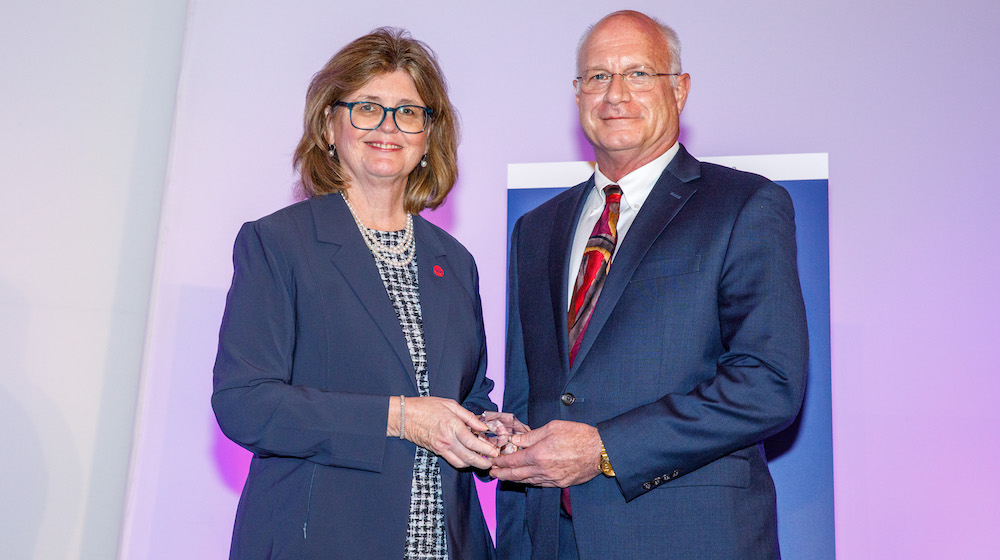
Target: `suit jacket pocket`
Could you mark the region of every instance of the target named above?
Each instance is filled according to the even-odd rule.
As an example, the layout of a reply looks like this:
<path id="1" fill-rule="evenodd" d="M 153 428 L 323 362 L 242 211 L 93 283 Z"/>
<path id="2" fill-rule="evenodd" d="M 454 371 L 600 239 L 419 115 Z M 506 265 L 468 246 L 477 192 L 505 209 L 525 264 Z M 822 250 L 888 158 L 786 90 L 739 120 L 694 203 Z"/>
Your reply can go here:
<path id="1" fill-rule="evenodd" d="M 650 261 L 641 262 L 633 275 L 631 282 L 636 282 L 668 276 L 687 274 L 700 271 L 700 255 L 684 255 L 682 256 L 672 257 Z"/>
<path id="2" fill-rule="evenodd" d="M 750 484 L 750 463 L 748 459 L 737 455 L 727 455 L 683 476 L 677 478 L 669 482 L 665 487 L 700 486 L 726 486 L 740 488 L 748 488 Z"/>

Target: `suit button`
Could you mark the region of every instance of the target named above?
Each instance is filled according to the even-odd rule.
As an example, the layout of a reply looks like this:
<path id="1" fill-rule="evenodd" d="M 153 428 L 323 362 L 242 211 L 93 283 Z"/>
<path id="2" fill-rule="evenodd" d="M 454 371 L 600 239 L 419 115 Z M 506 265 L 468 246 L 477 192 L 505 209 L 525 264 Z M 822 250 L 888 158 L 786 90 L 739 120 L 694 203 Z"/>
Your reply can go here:
<path id="1" fill-rule="evenodd" d="M 561 402 L 565 405 L 569 406 L 575 403 L 576 399 L 572 393 L 567 392 L 561 395 Z"/>
<path id="2" fill-rule="evenodd" d="M 675 470 L 671 475 L 671 478 L 677 478 L 681 474 L 679 470 Z"/>
<path id="3" fill-rule="evenodd" d="M 652 480 L 653 484 L 657 486 L 663 482 L 663 479 L 659 476 L 655 478 Z"/>
<path id="4" fill-rule="evenodd" d="M 649 490 L 652 488 L 652 484 L 650 482 L 646 482 L 642 485 L 645 490 Z"/>

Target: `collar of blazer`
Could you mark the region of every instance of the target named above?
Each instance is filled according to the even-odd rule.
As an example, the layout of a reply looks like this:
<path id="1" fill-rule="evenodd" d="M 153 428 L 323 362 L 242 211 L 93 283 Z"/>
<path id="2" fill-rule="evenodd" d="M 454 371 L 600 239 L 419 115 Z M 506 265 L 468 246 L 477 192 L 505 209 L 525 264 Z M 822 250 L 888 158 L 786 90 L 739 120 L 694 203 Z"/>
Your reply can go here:
<path id="1" fill-rule="evenodd" d="M 331 254 L 332 263 L 345 279 L 391 345 L 411 379 L 416 395 L 416 378 L 410 354 L 394 308 L 387 294 L 373 257 L 365 243 L 342 197 L 338 194 L 310 198 L 316 231 L 317 241 L 338 246 Z M 414 216 L 414 231 L 418 269 L 418 280 L 428 371 L 432 386 L 444 348 L 445 333 L 451 301 L 455 294 L 465 294 L 448 264 L 446 250 L 435 228 L 421 216 Z M 444 275 L 438 276 L 433 270 L 435 265 L 440 266 Z"/>
<path id="2" fill-rule="evenodd" d="M 364 242 L 358 229 L 343 198 L 338 194 L 310 198 L 309 202 L 312 206 L 316 230 L 317 241 L 331 243 L 343 246 L 357 241 Z M 414 220 L 414 229 L 417 242 L 427 244 L 427 251 L 434 256 L 444 256 L 446 252 L 439 238 L 427 221 L 416 214 Z"/>
<path id="3" fill-rule="evenodd" d="M 652 245 L 698 188 L 694 184 L 700 176 L 700 162 L 689 154 L 681 144 L 678 152 L 659 178 L 642 208 L 636 217 L 617 252 L 583 338 L 572 369 L 568 369 L 568 357 L 563 361 L 571 377 L 584 361 L 597 336 L 607 321 L 641 261 Z M 568 240 L 562 247 L 565 274 L 568 274 L 569 259 Z M 567 284 L 565 277 L 556 279 L 557 285 L 565 292 Z M 576 215 L 580 214 L 585 197 L 581 196 L 577 202 Z M 563 332 L 567 332 L 566 312 L 561 313 Z M 593 186 L 594 177 L 590 177 L 583 192 Z M 561 293 L 560 303 L 566 301 L 566 293 Z"/>

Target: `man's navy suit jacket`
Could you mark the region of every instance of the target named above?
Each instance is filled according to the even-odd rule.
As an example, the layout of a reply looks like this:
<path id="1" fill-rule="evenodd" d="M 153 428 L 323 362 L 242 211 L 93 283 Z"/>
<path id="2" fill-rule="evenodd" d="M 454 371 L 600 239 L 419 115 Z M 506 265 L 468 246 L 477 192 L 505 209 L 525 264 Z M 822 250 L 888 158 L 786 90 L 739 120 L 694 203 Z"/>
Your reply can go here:
<path id="1" fill-rule="evenodd" d="M 400 324 L 375 263 L 340 194 L 312 198 L 244 226 L 235 243 L 233 284 L 228 296 L 215 369 L 213 405 L 222 432 L 254 454 L 237 513 L 230 558 L 381 558 L 397 560 L 404 554 L 415 447 L 411 442 L 385 436 L 389 395 L 418 396 L 414 368 Z M 486 348 L 476 266 L 469 252 L 444 231 L 415 215 L 414 222 L 419 290 L 431 395 L 454 399 L 476 413 L 495 408 L 488 396 L 492 383 L 486 376 Z M 459 472 L 439 458 L 449 550 L 453 558 L 487 559 L 495 555 L 470 472 Z"/>
<path id="2" fill-rule="evenodd" d="M 597 426 L 617 478 L 598 477 L 571 488 L 573 523 L 581 559 L 712 558 L 778 558 L 774 487 L 760 442 L 790 424 L 801 408 L 807 373 L 807 331 L 797 270 L 793 207 L 785 190 L 763 177 L 697 161 L 682 146 L 656 184 L 619 247 L 572 368 L 568 364 L 567 297 L 571 238 L 594 178 L 559 195 L 522 217 L 513 229 L 509 263 L 508 339 L 504 407 L 534 428 L 559 419 Z M 498 491 L 498 552 L 502 559 L 554 559 L 558 545 L 559 490 L 502 484 Z"/>

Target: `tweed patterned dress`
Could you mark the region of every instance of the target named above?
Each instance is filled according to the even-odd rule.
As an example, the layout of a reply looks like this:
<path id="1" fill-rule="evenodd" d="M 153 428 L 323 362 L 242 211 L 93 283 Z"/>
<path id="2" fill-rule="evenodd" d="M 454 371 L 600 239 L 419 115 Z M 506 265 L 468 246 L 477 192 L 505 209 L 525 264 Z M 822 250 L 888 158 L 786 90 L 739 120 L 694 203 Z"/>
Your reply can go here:
<path id="1" fill-rule="evenodd" d="M 436 455 L 421 447 L 417 447 L 414 462 L 409 518 L 404 559 L 409 560 L 448 560 L 440 471 Z M 430 396 L 418 284 L 416 256 L 406 267 L 396 268 L 374 258 L 379 271 L 402 328 L 413 364 L 420 396 Z M 404 231 L 390 231 L 368 230 L 383 245 L 394 246 L 403 238 Z"/>

